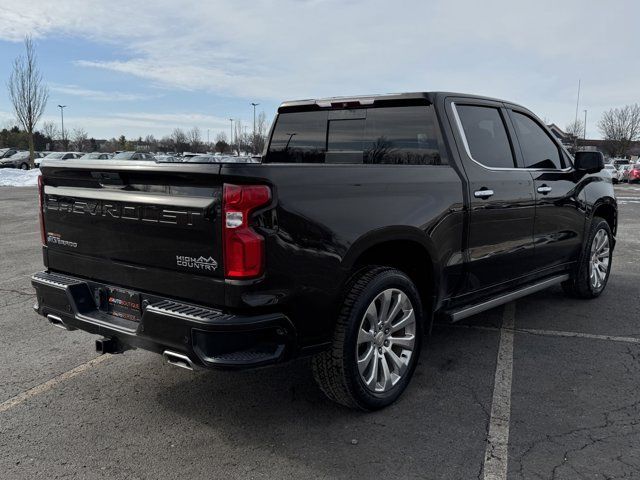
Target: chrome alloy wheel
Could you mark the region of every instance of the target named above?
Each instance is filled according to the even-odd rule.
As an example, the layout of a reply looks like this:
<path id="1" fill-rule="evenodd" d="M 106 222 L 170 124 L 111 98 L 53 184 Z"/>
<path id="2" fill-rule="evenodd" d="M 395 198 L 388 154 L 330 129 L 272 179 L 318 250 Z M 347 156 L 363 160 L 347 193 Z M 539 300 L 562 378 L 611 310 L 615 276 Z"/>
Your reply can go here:
<path id="1" fill-rule="evenodd" d="M 356 353 L 358 367 L 361 378 L 368 389 L 376 393 L 385 393 L 395 386 L 405 373 L 409 365 L 416 343 L 416 319 L 412 303 L 406 294 L 399 289 L 391 288 L 385 290 L 375 297 L 368 307 L 359 327 Z"/>
<path id="2" fill-rule="evenodd" d="M 591 252 L 589 271 L 591 287 L 596 290 L 600 290 L 603 286 L 607 275 L 610 259 L 610 244 L 609 237 L 606 231 L 602 229 L 597 231 L 592 242 L 591 248 Z"/>

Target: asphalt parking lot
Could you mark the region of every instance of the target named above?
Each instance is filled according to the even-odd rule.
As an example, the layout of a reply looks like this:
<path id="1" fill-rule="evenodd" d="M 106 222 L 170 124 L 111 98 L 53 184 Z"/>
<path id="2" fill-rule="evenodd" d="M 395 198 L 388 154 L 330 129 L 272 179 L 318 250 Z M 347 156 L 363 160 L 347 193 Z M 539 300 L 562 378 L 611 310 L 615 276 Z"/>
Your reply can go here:
<path id="1" fill-rule="evenodd" d="M 34 295 L 28 277 L 42 267 L 34 188 L 0 187 L 0 473 L 1 479 L 70 478 L 417 478 L 450 479 L 504 478 L 504 468 L 509 479 L 640 478 L 640 186 L 616 186 L 620 207 L 620 224 L 612 274 L 606 292 L 596 301 L 567 299 L 557 287 L 471 318 L 462 325 L 438 327 L 423 354 L 414 379 L 401 401 L 384 411 L 368 414 L 349 411 L 326 400 L 311 378 L 306 360 L 280 367 L 246 372 L 191 372 L 164 366 L 159 356 L 142 351 L 96 357 L 93 336 L 79 331 L 67 332 L 52 327 L 33 312 Z"/>

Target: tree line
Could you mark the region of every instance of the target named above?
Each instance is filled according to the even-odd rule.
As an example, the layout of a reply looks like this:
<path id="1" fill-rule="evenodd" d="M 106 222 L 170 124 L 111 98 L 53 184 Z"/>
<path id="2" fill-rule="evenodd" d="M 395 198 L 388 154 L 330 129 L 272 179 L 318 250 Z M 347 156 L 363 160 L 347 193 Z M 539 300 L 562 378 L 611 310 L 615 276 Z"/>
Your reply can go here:
<path id="1" fill-rule="evenodd" d="M 157 139 L 154 135 L 141 136 L 134 138 L 128 138 L 123 135 L 105 140 L 98 140 L 89 136 L 83 128 L 73 128 L 62 137 L 59 128 L 52 122 L 44 122 L 39 130 L 34 131 L 31 137 L 33 144 L 34 151 L 67 151 L 90 152 L 97 151 L 110 152 L 126 150 L 136 150 L 154 152 L 183 152 L 187 151 L 195 153 L 217 152 L 224 154 L 261 154 L 266 141 L 267 126 L 265 113 L 261 113 L 256 119 L 256 134 L 243 130 L 241 122 L 237 122 L 239 127 L 234 133 L 234 141 L 230 142 L 225 132 L 220 132 L 209 142 L 201 135 L 201 130 L 197 127 L 187 130 L 176 128 L 170 134 Z M 25 150 L 30 150 L 30 140 L 29 133 L 18 126 L 13 126 L 0 129 L 0 148 L 10 147 Z"/>

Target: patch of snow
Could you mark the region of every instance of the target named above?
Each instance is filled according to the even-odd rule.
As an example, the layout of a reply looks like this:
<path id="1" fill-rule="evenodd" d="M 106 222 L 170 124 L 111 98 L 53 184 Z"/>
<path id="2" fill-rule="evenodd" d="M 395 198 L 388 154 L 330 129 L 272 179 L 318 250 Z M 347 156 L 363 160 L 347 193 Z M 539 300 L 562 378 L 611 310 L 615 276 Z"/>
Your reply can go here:
<path id="1" fill-rule="evenodd" d="M 37 179 L 40 174 L 40 169 L 24 170 L 8 168 L 5 168 L 0 170 L 0 186 L 13 186 L 17 187 L 32 186 L 37 186 Z"/>

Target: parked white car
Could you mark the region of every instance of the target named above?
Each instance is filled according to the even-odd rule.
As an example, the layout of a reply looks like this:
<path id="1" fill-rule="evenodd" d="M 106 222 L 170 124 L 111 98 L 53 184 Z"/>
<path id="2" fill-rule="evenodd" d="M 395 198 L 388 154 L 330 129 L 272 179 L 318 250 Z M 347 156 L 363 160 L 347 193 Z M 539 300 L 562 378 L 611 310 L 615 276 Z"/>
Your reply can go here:
<path id="1" fill-rule="evenodd" d="M 181 162 L 182 160 L 172 155 L 155 155 L 156 162 L 161 163 L 172 163 Z"/>
<path id="2" fill-rule="evenodd" d="M 615 184 L 619 183 L 620 179 L 620 171 L 617 169 L 615 165 L 611 164 L 606 164 L 604 170 L 604 172 L 609 173 L 612 179 L 612 183 Z"/>
<path id="3" fill-rule="evenodd" d="M 80 157 L 81 159 L 86 160 L 106 160 L 111 159 L 113 155 L 109 153 L 95 152 L 89 152 L 91 153 L 87 153 Z"/>
<path id="4" fill-rule="evenodd" d="M 49 154 L 43 158 L 38 158 L 33 161 L 37 169 L 40 165 L 42 160 L 46 159 L 65 160 L 79 158 L 83 156 L 83 153 L 77 152 L 54 152 Z"/>

